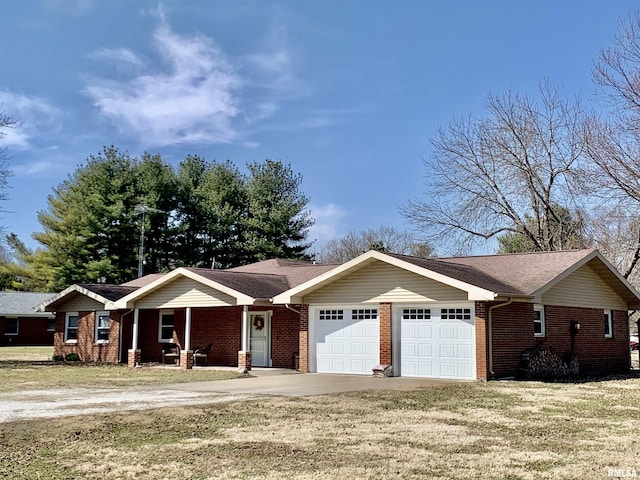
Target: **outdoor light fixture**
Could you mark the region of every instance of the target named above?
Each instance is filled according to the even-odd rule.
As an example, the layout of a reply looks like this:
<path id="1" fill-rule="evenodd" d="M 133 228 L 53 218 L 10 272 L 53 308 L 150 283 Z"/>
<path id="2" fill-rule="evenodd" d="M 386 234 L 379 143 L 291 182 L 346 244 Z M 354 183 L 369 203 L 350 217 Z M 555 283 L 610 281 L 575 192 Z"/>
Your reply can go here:
<path id="1" fill-rule="evenodd" d="M 576 321 L 571 321 L 571 330 L 573 334 L 577 333 L 580 329 L 580 323 Z"/>

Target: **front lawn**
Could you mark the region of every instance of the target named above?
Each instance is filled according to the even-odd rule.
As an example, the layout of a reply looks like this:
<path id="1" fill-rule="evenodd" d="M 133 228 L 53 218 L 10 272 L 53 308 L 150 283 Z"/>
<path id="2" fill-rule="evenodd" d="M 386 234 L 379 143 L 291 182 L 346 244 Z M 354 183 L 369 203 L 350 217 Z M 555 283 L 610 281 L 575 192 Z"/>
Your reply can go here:
<path id="1" fill-rule="evenodd" d="M 0 424 L 0 474 L 13 479 L 165 479 L 432 479 L 558 479 L 610 478 L 610 471 L 640 474 L 640 379 L 634 378 L 571 384 L 528 382 L 465 383 L 433 387 L 409 392 L 377 391 L 299 398 L 266 397 L 238 402 L 135 412 Z"/>

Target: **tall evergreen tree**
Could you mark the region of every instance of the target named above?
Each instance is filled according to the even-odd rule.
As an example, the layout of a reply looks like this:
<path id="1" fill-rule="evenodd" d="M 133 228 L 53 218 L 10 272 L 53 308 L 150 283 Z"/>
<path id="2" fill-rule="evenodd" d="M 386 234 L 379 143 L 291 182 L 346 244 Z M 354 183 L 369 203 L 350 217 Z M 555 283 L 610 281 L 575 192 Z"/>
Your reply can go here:
<path id="1" fill-rule="evenodd" d="M 247 217 L 245 222 L 244 241 L 244 263 L 271 258 L 310 259 L 305 252 L 312 244 L 306 241 L 309 227 L 313 225 L 313 220 L 306 208 L 309 200 L 300 190 L 302 176 L 293 172 L 291 165 L 268 159 L 261 163 L 255 162 L 247 164 L 250 174 L 247 185 Z"/>

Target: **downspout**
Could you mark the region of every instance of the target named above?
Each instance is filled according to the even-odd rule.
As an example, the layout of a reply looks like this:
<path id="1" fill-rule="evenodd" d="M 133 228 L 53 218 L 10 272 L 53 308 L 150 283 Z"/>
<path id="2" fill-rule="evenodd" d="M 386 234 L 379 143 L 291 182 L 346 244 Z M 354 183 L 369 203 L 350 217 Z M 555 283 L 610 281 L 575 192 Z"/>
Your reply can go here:
<path id="1" fill-rule="evenodd" d="M 130 309 L 130 310 L 124 313 L 120 316 L 119 329 L 119 335 L 118 362 L 119 364 L 122 363 L 122 340 L 123 324 L 123 320 L 125 316 L 133 312 L 134 309 Z"/>
<path id="2" fill-rule="evenodd" d="M 508 301 L 503 303 L 491 306 L 488 309 L 487 324 L 488 346 L 488 356 L 489 372 L 491 376 L 495 375 L 495 372 L 493 370 L 493 358 L 492 325 L 492 312 L 494 309 L 510 305 L 513 301 L 513 297 L 509 297 Z"/>
<path id="3" fill-rule="evenodd" d="M 285 304 L 285 306 L 287 309 L 292 311 L 298 314 L 299 315 L 301 315 L 301 312 L 291 307 L 290 304 Z"/>

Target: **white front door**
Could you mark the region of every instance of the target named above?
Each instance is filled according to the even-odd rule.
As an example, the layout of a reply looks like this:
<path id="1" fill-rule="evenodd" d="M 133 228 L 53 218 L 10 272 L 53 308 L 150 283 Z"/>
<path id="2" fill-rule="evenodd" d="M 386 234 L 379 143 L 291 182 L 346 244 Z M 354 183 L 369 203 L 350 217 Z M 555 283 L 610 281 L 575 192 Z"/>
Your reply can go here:
<path id="1" fill-rule="evenodd" d="M 270 367 L 270 317 L 269 312 L 249 312 L 250 334 L 250 340 L 251 362 L 252 366 L 261 367 Z"/>

